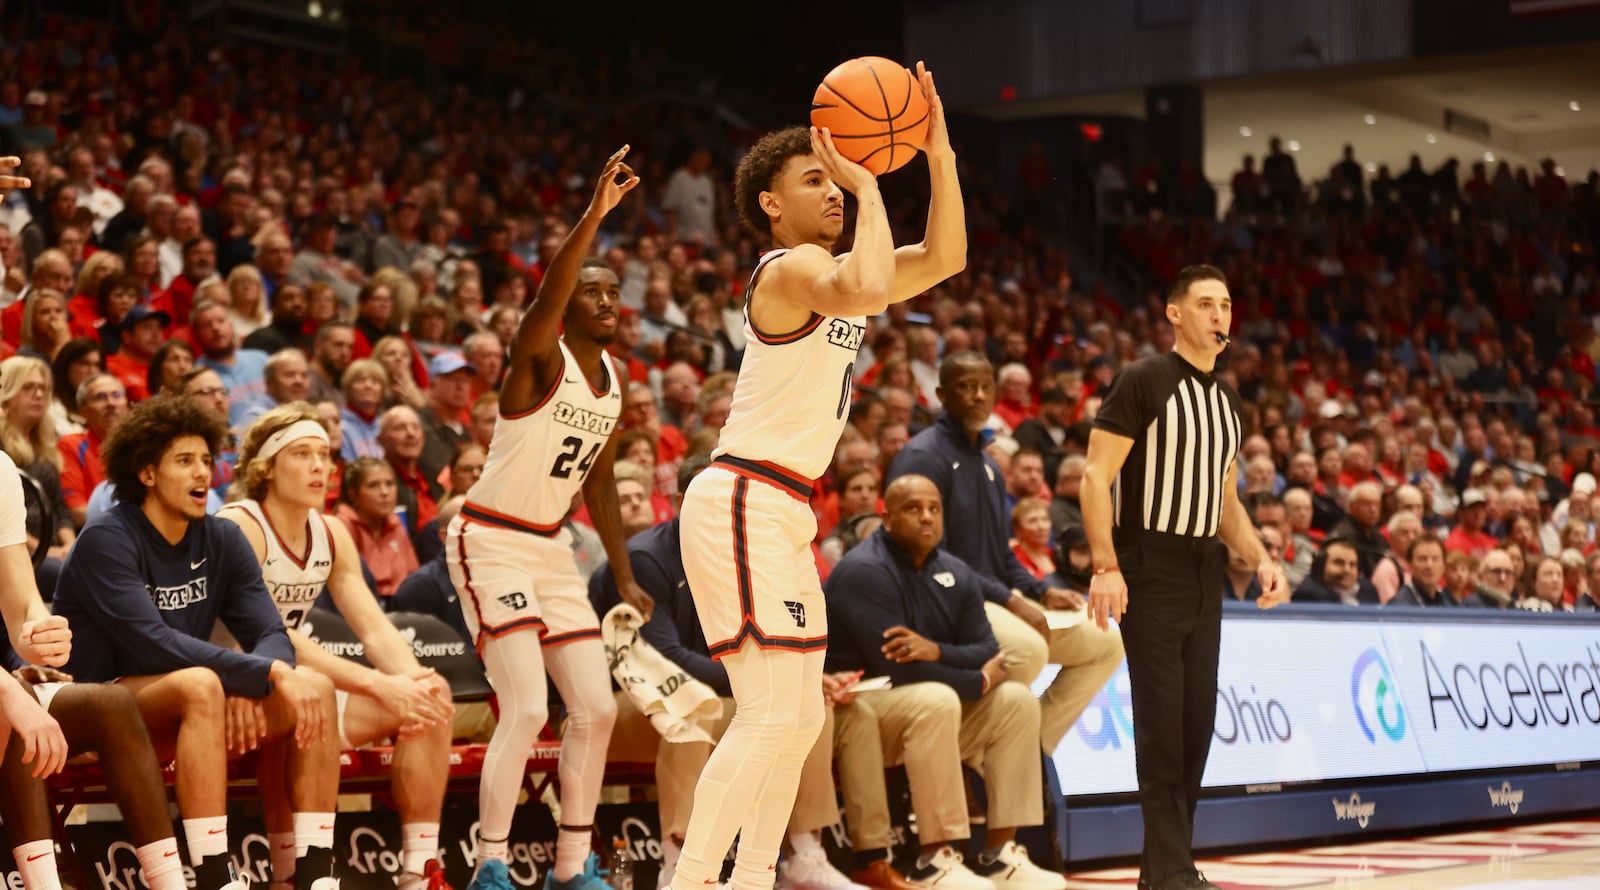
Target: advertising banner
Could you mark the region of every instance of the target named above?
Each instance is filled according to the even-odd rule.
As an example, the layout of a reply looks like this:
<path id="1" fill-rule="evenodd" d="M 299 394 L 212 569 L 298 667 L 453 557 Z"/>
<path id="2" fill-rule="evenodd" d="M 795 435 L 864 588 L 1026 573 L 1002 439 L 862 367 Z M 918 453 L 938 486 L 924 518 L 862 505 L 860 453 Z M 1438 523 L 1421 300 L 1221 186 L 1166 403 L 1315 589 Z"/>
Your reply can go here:
<path id="1" fill-rule="evenodd" d="M 1224 622 L 1215 732 L 1204 785 L 1272 791 L 1293 783 L 1600 760 L 1600 627 L 1590 623 L 1423 623 L 1374 621 L 1230 619 Z M 1128 676 L 1124 664 L 1053 753 L 1065 795 L 1135 792 L 1136 782 Z M 1365 808 L 1360 801 L 1344 801 L 1347 816 L 1359 820 Z M 1041 693 L 1055 674 L 1051 666 L 1034 685 Z"/>

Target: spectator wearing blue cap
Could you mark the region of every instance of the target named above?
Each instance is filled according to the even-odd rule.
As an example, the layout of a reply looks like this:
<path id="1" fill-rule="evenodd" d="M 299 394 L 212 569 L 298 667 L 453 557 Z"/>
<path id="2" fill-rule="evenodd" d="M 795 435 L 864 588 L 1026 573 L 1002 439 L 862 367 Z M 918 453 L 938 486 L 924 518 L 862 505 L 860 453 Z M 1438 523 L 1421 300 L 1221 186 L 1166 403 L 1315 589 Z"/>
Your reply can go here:
<path id="1" fill-rule="evenodd" d="M 106 357 L 106 370 L 124 384 L 130 404 L 148 397 L 149 364 L 164 340 L 164 332 L 173 320 L 168 312 L 142 304 L 136 304 L 122 318 L 120 324 L 120 350 Z"/>
<path id="2" fill-rule="evenodd" d="M 430 387 L 426 393 L 427 402 L 418 413 L 424 431 L 424 444 L 419 466 L 424 476 L 435 480 L 449 467 L 451 459 L 459 447 L 470 442 L 469 413 L 473 398 L 472 382 L 479 370 L 461 353 L 453 350 L 438 353 L 429 364 Z"/>

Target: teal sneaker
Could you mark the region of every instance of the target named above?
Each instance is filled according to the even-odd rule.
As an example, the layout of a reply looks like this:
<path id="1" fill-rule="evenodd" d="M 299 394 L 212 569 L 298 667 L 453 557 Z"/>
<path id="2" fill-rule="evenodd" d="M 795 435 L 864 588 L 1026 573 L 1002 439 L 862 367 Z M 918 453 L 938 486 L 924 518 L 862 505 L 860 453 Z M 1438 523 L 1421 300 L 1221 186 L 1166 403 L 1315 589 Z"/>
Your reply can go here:
<path id="1" fill-rule="evenodd" d="M 497 859 L 489 859 L 480 864 L 472 880 L 468 885 L 467 890 L 516 890 L 508 872 L 506 864 L 502 861 Z"/>
<path id="2" fill-rule="evenodd" d="M 553 866 L 546 874 L 543 886 L 545 890 L 614 890 L 606 880 L 606 873 L 601 871 L 599 857 L 592 852 L 586 860 L 584 870 L 568 881 L 560 881 L 555 878 Z"/>

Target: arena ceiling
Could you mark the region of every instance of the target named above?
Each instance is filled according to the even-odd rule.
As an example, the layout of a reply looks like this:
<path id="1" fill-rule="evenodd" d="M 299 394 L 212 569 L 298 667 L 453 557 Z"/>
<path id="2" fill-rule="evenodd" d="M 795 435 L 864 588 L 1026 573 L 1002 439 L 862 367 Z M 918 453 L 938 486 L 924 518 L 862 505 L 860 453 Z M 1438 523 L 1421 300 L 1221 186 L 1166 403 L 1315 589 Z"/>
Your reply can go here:
<path id="1" fill-rule="evenodd" d="M 1296 150 L 1301 176 L 1308 180 L 1325 176 L 1347 142 L 1354 146 L 1357 159 L 1371 165 L 1386 163 L 1397 176 L 1415 152 L 1430 171 L 1452 156 L 1461 161 L 1464 177 L 1474 160 L 1502 159 L 1535 171 L 1540 158 L 1553 157 L 1572 181 L 1600 167 L 1600 43 L 1498 53 L 1352 70 L 1316 72 L 1204 84 L 1205 164 L 1208 179 L 1224 189 L 1246 152 L 1260 157 L 1271 134 Z M 993 119 L 1019 119 L 1051 115 L 1119 115 L 1143 119 L 1145 107 L 1143 91 L 1134 90 L 973 109 Z"/>

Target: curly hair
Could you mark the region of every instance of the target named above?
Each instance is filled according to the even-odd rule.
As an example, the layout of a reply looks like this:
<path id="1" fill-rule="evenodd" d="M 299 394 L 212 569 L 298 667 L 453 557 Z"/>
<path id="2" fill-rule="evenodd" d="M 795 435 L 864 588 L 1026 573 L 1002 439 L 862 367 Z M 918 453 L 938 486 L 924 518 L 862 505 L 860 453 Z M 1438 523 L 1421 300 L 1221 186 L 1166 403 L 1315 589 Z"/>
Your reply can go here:
<path id="1" fill-rule="evenodd" d="M 272 434 L 301 420 L 308 420 L 318 423 L 326 430 L 326 425 L 314 407 L 305 401 L 296 401 L 277 406 L 258 417 L 246 431 L 239 447 L 234 481 L 229 493 L 230 500 L 242 497 L 261 502 L 267 493 L 269 480 L 268 476 L 276 459 L 258 460 L 256 455 Z"/>
<path id="2" fill-rule="evenodd" d="M 133 407 L 108 436 L 100 451 L 106 476 L 115 488 L 120 500 L 141 505 L 149 492 L 139 476 L 145 468 L 160 465 L 162 459 L 178 438 L 196 435 L 204 440 L 213 456 L 222 454 L 229 433 L 225 421 L 205 408 L 194 397 L 165 394 L 142 401 Z"/>
<path id="3" fill-rule="evenodd" d="M 738 165 L 734 179 L 735 204 L 745 224 L 755 233 L 767 238 L 771 237 L 771 220 L 760 205 L 759 196 L 763 191 L 769 191 L 791 157 L 812 154 L 809 130 L 805 127 L 795 126 L 767 134 L 756 142 Z"/>

